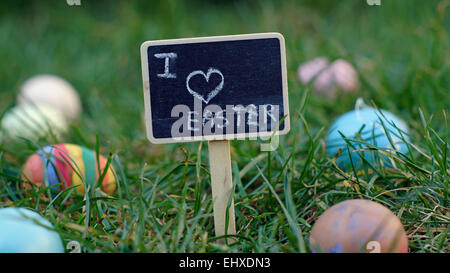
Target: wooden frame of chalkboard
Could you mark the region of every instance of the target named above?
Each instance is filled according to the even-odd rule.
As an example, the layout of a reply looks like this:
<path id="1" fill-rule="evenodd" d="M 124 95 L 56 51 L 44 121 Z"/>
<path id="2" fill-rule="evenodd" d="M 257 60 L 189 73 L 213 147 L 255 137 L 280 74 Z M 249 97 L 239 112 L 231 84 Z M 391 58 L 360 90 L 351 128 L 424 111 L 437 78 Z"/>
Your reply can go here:
<path id="1" fill-rule="evenodd" d="M 221 36 L 192 38 L 147 41 L 142 44 L 140 49 L 141 55 L 142 74 L 143 80 L 143 87 L 145 106 L 145 116 L 147 136 L 151 143 L 159 144 L 200 141 L 223 140 L 241 139 L 261 137 L 269 137 L 275 135 L 283 135 L 288 133 L 290 129 L 289 102 L 288 97 L 288 88 L 287 77 L 285 45 L 284 37 L 279 33 L 259 33 L 255 34 Z M 279 117 L 283 125 L 281 129 L 276 128 L 265 132 L 251 132 L 227 134 L 200 135 L 196 135 L 188 137 L 179 138 L 167 137 L 155 137 L 152 122 L 151 91 L 152 84 L 150 79 L 149 68 L 149 60 L 148 51 L 149 47 L 165 45 L 175 45 L 232 41 L 258 40 L 261 39 L 272 39 L 274 38 L 279 41 L 279 50 L 281 78 L 283 117 Z M 168 62 L 166 58 L 166 66 Z"/>

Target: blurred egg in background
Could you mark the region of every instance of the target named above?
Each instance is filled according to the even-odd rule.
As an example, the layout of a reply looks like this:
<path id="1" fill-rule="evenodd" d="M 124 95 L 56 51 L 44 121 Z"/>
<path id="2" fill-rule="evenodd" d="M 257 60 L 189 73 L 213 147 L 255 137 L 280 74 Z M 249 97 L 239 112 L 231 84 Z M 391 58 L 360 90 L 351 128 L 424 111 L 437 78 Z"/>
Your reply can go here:
<path id="1" fill-rule="evenodd" d="M 301 64 L 298 69 L 298 78 L 303 84 L 307 84 L 313 81 L 313 91 L 318 94 L 333 98 L 337 93 L 339 91 L 350 93 L 356 93 L 360 87 L 360 83 L 358 74 L 352 64 L 342 59 L 338 59 L 330 64 L 326 57 L 319 57 Z"/>
<path id="2" fill-rule="evenodd" d="M 78 93 L 72 85 L 64 79 L 55 75 L 48 75 L 45 74 L 41 75 L 37 75 L 27 80 L 22 86 L 17 98 L 17 102 L 19 105 L 34 104 L 42 104 L 50 106 L 59 110 L 65 116 L 68 121 L 73 121 L 78 119 L 82 110 L 81 102 Z"/>
<path id="3" fill-rule="evenodd" d="M 313 91 L 318 94 L 326 96 L 331 98 L 335 96 L 337 91 L 337 89 L 335 85 L 335 78 L 334 71 L 332 67 L 328 67 L 322 71 L 317 76 L 314 81 L 313 86 Z"/>
<path id="4" fill-rule="evenodd" d="M 333 71 L 335 84 L 341 89 L 348 92 L 355 92 L 359 90 L 360 86 L 359 78 L 358 74 L 353 65 L 346 61 L 342 59 L 338 59 L 331 64 L 331 67 Z"/>
<path id="5" fill-rule="evenodd" d="M 329 66 L 329 62 L 327 58 L 325 57 L 318 57 L 314 59 L 301 64 L 300 65 L 297 72 L 298 76 L 298 78 L 303 84 L 307 84 L 317 75 L 323 70 Z"/>
<path id="6" fill-rule="evenodd" d="M 24 138 L 32 141 L 36 141 L 40 138 L 52 136 L 53 135 L 58 137 L 63 133 L 67 131 L 68 127 L 67 121 L 59 110 L 50 106 L 41 104 L 35 105 L 27 104 L 29 105 L 19 105 L 12 108 L 3 115 L 0 125 L 0 130 L 2 134 L 2 139 L 14 140 L 18 140 L 18 138 Z"/>

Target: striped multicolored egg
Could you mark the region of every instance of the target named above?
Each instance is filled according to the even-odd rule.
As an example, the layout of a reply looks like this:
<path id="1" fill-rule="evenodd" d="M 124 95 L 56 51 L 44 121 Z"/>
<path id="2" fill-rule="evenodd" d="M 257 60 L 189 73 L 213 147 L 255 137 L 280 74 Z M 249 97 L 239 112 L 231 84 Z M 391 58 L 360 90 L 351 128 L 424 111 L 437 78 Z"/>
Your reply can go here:
<path id="1" fill-rule="evenodd" d="M 408 252 L 408 242 L 406 234 L 402 224 L 398 218 L 386 207 L 378 203 L 368 200 L 356 199 L 341 202 L 331 207 L 320 216 L 313 227 L 310 236 L 310 247 L 313 252 L 342 253 L 373 252 L 386 253 L 390 252 L 399 253 L 404 253 Z"/>
<path id="2" fill-rule="evenodd" d="M 98 163 L 96 153 L 90 149 L 78 145 L 70 144 L 56 144 L 58 145 L 47 146 L 30 156 L 23 167 L 23 180 L 30 181 L 38 186 L 47 187 L 55 186 L 52 190 L 61 190 L 78 184 L 76 191 L 83 195 L 85 192 L 85 188 L 88 184 L 92 188 L 96 185 L 98 180 L 104 173 L 107 162 L 106 158 L 101 155 L 98 156 L 99 161 Z M 113 167 L 110 165 L 101 183 L 101 189 L 108 194 L 112 194 L 116 188 L 116 184 Z M 25 182 L 23 187 L 27 187 L 27 182 Z"/>

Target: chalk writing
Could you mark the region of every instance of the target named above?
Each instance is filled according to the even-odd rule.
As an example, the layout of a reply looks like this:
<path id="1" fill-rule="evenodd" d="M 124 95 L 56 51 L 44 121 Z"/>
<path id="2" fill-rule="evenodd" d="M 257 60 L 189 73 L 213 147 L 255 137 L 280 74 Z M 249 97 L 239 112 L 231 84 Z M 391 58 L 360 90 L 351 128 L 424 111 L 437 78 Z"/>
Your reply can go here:
<path id="1" fill-rule="evenodd" d="M 197 70 L 190 73 L 186 79 L 186 86 L 188 91 L 195 97 L 200 99 L 207 104 L 208 104 L 210 100 L 216 96 L 222 89 L 224 85 L 224 77 L 222 73 L 218 70 L 213 68 L 209 68 L 207 74 L 200 70 Z M 191 78 L 197 75 L 202 75 L 206 80 L 208 82 L 210 77 L 212 73 L 216 73 L 221 76 L 221 82 L 212 90 L 207 94 L 207 98 L 205 100 L 204 96 L 195 91 L 190 88 L 189 82 Z"/>
<path id="2" fill-rule="evenodd" d="M 157 74 L 157 76 L 161 78 L 165 78 L 176 79 L 176 74 L 174 73 L 170 73 L 169 69 L 169 65 L 171 60 L 173 61 L 177 58 L 177 54 L 172 52 L 170 53 L 160 53 L 154 54 L 155 57 L 161 59 L 165 59 L 164 72 L 163 74 Z"/>

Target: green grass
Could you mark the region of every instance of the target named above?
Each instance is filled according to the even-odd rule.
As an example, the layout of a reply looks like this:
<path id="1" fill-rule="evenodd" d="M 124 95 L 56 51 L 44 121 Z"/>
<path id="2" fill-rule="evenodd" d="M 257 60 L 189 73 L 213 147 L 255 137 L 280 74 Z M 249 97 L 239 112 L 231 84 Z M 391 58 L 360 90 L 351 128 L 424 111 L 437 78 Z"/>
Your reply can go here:
<path id="1" fill-rule="evenodd" d="M 14 197 L 14 175 L 37 148 L 58 142 L 52 139 L 42 139 L 37 144 L 24 141 L 0 144 L 0 206 L 21 206 L 37 210 L 52 222 L 65 241 L 78 240 L 88 252 L 291 252 L 308 251 L 309 232 L 315 220 L 327 208 L 343 200 L 361 198 L 377 201 L 392 210 L 401 220 L 407 230 L 410 252 L 449 252 L 449 191 L 448 124 L 450 104 L 449 57 L 450 8 L 447 1 L 383 1 L 380 7 L 366 5 L 365 1 L 199 1 L 82 1 L 82 7 L 70 7 L 63 1 L 15 1 L 0 7 L 0 113 L 13 106 L 21 83 L 34 74 L 51 73 L 64 77 L 76 87 L 83 99 L 83 116 L 59 142 L 84 145 L 108 155 L 118 174 L 118 187 L 113 197 L 104 198 L 93 190 L 87 199 L 66 204 L 65 199 L 74 195 L 69 189 L 52 201 L 35 197 L 48 196 L 46 189 L 33 191 L 31 198 Z M 214 235 L 207 143 L 156 145 L 147 142 L 142 118 L 143 104 L 139 46 L 145 40 L 248 33 L 280 31 L 286 39 L 292 132 L 281 138 L 280 148 L 271 153 L 260 153 L 258 141 L 232 141 L 232 159 L 238 241 L 231 245 L 219 245 Z M 395 162 L 394 168 L 366 164 L 362 172 L 339 170 L 325 151 L 326 130 L 338 116 L 352 109 L 357 97 L 396 114 L 406 121 L 410 129 L 409 155 L 392 157 Z M 327 56 L 332 59 L 343 58 L 353 63 L 360 74 L 362 87 L 358 95 L 340 95 L 334 99 L 319 97 L 297 81 L 296 72 L 299 63 L 317 56 Z"/>

